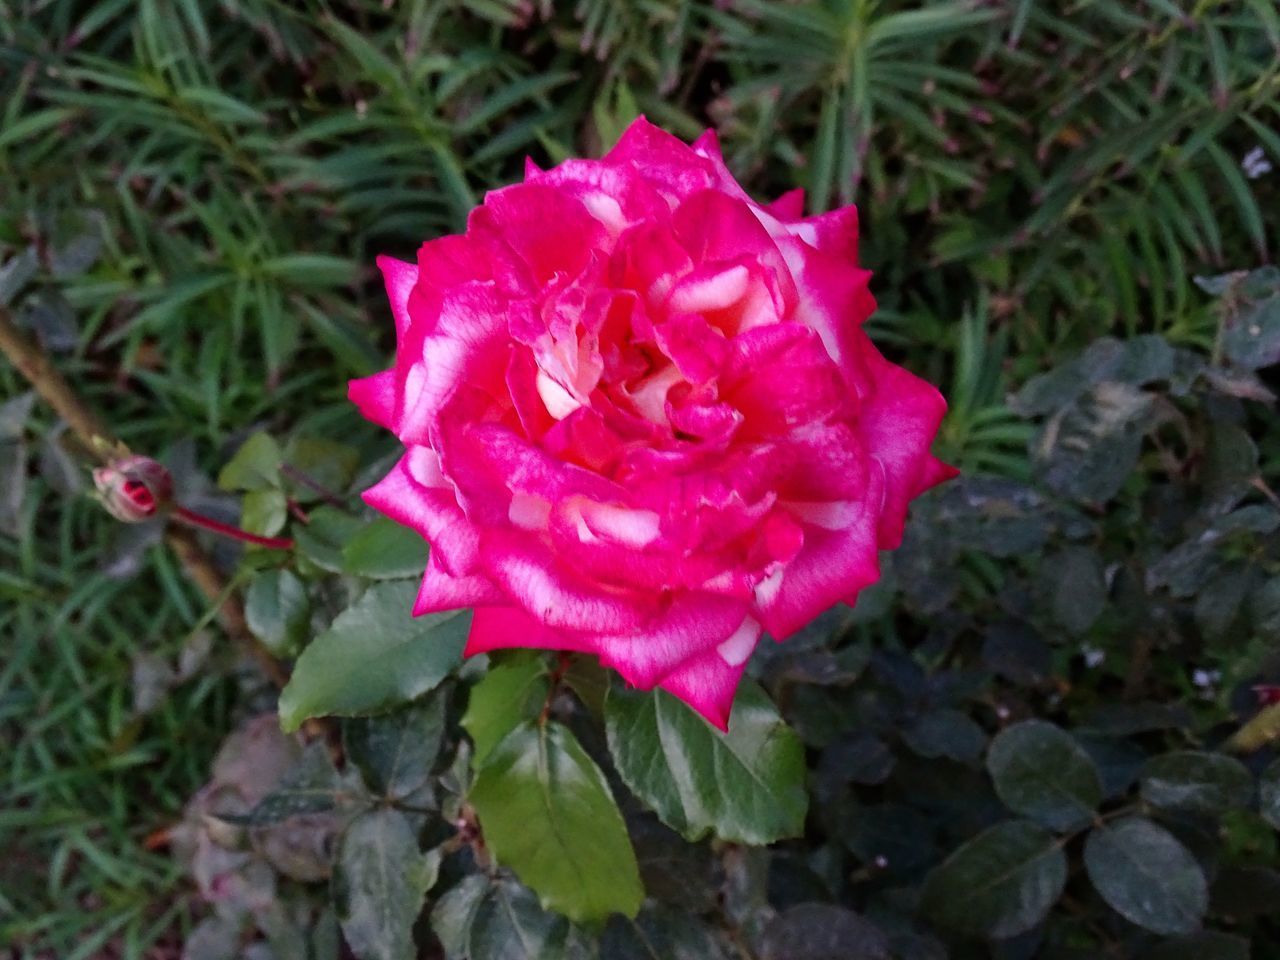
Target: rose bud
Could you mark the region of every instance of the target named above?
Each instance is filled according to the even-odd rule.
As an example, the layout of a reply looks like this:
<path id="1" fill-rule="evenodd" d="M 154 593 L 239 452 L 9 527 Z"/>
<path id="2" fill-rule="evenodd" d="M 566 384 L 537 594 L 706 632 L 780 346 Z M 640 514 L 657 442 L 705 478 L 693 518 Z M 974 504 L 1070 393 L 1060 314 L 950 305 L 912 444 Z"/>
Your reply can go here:
<path id="1" fill-rule="evenodd" d="M 145 521 L 155 516 L 172 502 L 173 490 L 172 478 L 167 468 L 153 459 L 137 455 L 131 455 L 113 461 L 92 471 L 95 483 L 107 512 L 121 521 L 133 523 Z"/>
<path id="2" fill-rule="evenodd" d="M 880 576 L 879 552 L 899 546 L 910 501 L 956 472 L 929 452 L 947 405 L 936 388 L 883 357 L 862 328 L 875 307 L 867 272 L 858 266 L 858 219 L 853 206 L 805 217 L 799 191 L 764 205 L 751 199 L 725 166 L 713 131 L 688 145 L 640 118 L 602 160 L 571 159 L 545 172 L 530 163 L 524 182 L 491 192 L 468 219 L 466 233 L 428 241 L 412 263 L 380 257 L 398 338 L 394 369 L 350 383 L 350 397 L 368 419 L 395 433 L 406 449 L 398 465 L 363 496 L 368 505 L 419 532 L 432 546 L 414 613 L 475 607 L 467 655 L 513 646 L 592 654 L 636 688 L 664 688 L 724 730 L 737 685 L 762 634 L 783 641 L 836 602 L 850 603 Z"/>

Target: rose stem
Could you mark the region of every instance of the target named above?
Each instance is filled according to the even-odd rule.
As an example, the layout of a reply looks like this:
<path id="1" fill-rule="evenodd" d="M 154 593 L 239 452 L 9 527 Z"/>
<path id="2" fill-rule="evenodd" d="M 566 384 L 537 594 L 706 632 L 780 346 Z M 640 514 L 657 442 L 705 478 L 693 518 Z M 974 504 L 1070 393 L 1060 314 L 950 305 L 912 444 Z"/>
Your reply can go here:
<path id="1" fill-rule="evenodd" d="M 177 519 L 192 526 L 202 528 L 223 536 L 243 542 L 261 546 L 271 549 L 287 550 L 293 548 L 294 542 L 289 538 L 260 536 L 193 511 L 180 505 L 175 505 L 172 512 Z"/>

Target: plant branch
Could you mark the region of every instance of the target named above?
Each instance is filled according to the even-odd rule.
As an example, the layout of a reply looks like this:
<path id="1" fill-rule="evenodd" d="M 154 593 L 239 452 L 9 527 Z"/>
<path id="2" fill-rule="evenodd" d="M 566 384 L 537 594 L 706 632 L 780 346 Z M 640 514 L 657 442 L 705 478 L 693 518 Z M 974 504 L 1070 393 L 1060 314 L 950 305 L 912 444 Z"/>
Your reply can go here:
<path id="1" fill-rule="evenodd" d="M 84 403 L 38 345 L 19 330 L 7 309 L 0 304 L 0 349 L 18 371 L 66 423 L 82 446 L 96 459 L 105 462 L 105 453 L 94 442 L 95 436 L 109 441 L 113 440 L 106 426 L 91 408 Z"/>
<path id="2" fill-rule="evenodd" d="M 116 445 L 116 440 L 105 424 L 74 390 L 40 347 L 18 328 L 7 308 L 0 304 L 0 350 L 36 391 L 68 425 L 81 446 L 95 459 L 106 462 L 106 450 Z M 213 563 L 191 530 L 175 524 L 168 524 L 164 539 L 177 557 L 186 576 L 210 603 L 216 605 L 218 620 L 226 633 L 247 650 L 275 686 L 282 687 L 288 680 L 288 672 L 257 640 L 248 629 L 242 602 L 236 591 L 227 589 L 227 580 Z"/>

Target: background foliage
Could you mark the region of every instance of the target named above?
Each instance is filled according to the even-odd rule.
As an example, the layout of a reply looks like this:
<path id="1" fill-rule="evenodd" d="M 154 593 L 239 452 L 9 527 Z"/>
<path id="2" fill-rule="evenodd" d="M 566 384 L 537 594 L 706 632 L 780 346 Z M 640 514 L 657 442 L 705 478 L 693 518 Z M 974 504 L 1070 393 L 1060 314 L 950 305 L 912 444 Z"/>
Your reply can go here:
<path id="1" fill-rule="evenodd" d="M 0 12 L 0 296 L 134 449 L 166 454 L 185 501 L 267 533 L 290 527 L 299 560 L 220 552 L 247 596 L 254 633 L 300 671 L 359 637 L 432 648 L 407 672 L 380 670 L 372 649 L 355 683 L 294 685 L 283 715 L 381 713 L 344 721 L 338 755 L 278 732 L 272 691 L 225 644 L 152 528 L 117 529 L 89 498 L 56 424 L 0 366 L 0 761 L 0 940 L 21 957 L 395 957 L 887 957 L 1266 957 L 1278 950 L 1280 775 L 1270 744 L 1280 726 L 1251 687 L 1280 681 L 1280 553 L 1274 396 L 1280 348 L 1280 276 L 1275 272 L 1280 21 L 1270 0 L 1150 0 L 1119 3 L 607 0 L 329 0 L 11 0 Z M 355 496 L 390 452 L 343 400 L 345 378 L 380 367 L 391 329 L 371 259 L 457 227 L 484 189 L 518 178 L 525 154 L 543 163 L 604 148 L 638 111 L 688 137 L 716 125 L 732 167 L 759 197 L 804 185 L 813 209 L 856 200 L 880 306 L 872 334 L 897 359 L 942 385 L 953 406 L 938 450 L 966 473 L 920 506 L 884 586 L 755 660 L 733 733 L 767 769 L 675 784 L 635 754 L 662 723 L 689 724 L 674 704 L 609 692 L 589 666 L 528 657 L 458 667 L 459 622 L 370 623 L 409 592 L 421 548 L 357 513 Z M 594 831 L 563 853 L 600 882 L 584 887 L 519 851 L 520 829 L 537 813 L 494 805 L 493 777 L 539 776 L 520 762 L 544 755 L 575 807 L 559 814 Z M 722 747 L 695 726 L 685 732 L 695 764 Z"/>

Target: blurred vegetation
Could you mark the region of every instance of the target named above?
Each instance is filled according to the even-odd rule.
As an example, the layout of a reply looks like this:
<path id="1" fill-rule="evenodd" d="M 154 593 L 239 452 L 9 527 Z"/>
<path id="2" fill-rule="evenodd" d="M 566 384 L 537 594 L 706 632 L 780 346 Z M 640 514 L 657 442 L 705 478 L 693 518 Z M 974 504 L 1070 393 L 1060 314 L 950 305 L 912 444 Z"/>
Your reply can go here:
<path id="1" fill-rule="evenodd" d="M 638 112 L 686 137 L 716 126 L 732 169 L 759 198 L 802 185 L 813 210 L 856 201 L 880 310 L 870 325 L 882 348 L 943 387 L 953 405 L 939 448 L 970 477 L 925 506 L 884 597 L 822 640 L 838 652 L 860 642 L 879 651 L 876 669 L 831 687 L 760 669 L 767 687 L 794 686 L 786 707 L 818 771 L 839 762 L 855 718 L 905 757 L 895 780 L 829 784 L 838 823 L 846 806 L 877 804 L 888 836 L 927 815 L 948 826 L 912 874 L 848 883 L 876 855 L 868 833 L 816 822 L 813 850 L 788 849 L 768 881 L 883 914 L 893 897 L 986 822 L 983 814 L 954 820 L 935 801 L 907 804 L 928 768 L 971 765 L 976 755 L 919 763 L 962 747 L 897 736 L 892 722 L 830 705 L 897 697 L 919 715 L 945 708 L 990 731 L 1022 714 L 1085 727 L 1085 712 L 1114 701 L 1190 708 L 1109 728 L 1146 752 L 1217 745 L 1252 714 L 1252 684 L 1277 682 L 1274 518 L 1280 442 L 1272 407 L 1280 340 L 1271 273 L 1228 275 L 1270 264 L 1280 236 L 1280 16 L 1272 0 L 964 0 L 916 5 L 895 0 L 297 0 L 12 0 L 0 6 L 0 297 L 135 450 L 167 454 L 186 496 L 231 519 L 240 505 L 209 480 L 251 431 L 344 441 L 369 465 L 387 450 L 344 402 L 346 378 L 380 367 L 391 333 L 373 256 L 410 253 L 422 239 L 457 229 L 484 190 L 519 178 L 526 155 L 543 164 L 605 148 Z M 88 497 L 56 424 L 8 365 L 0 365 L 0 842 L 0 941 L 22 957 L 170 956 L 205 910 L 162 847 L 227 732 L 271 701 L 253 672 L 220 644 L 203 602 L 148 531 L 121 533 Z M 1131 928 L 1079 890 L 1086 904 L 1042 947 L 1129 956 Z M 1216 862 L 1280 879 L 1274 836 L 1233 806 Z M 960 683 L 984 648 L 1002 667 L 985 666 L 1021 692 L 997 714 L 988 688 Z M 1280 939 L 1265 912 L 1216 922 L 1277 950 Z M 796 898 L 749 887 L 759 867 L 734 860 L 735 897 Z M 1026 520 L 984 539 L 972 518 Z M 1009 958 L 1037 955 L 1041 941 L 1002 947 Z"/>

